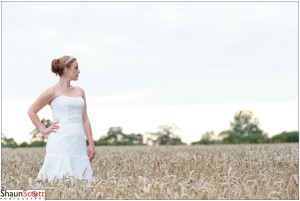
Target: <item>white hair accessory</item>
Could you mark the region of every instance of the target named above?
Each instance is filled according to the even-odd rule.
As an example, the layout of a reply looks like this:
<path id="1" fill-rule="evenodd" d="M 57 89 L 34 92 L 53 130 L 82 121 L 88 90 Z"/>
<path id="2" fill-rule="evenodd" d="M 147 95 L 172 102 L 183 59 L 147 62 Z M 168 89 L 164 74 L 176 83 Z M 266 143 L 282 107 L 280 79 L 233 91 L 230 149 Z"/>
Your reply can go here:
<path id="1" fill-rule="evenodd" d="M 73 56 L 69 56 L 69 59 L 64 63 L 66 64 L 71 61 L 74 57 Z"/>

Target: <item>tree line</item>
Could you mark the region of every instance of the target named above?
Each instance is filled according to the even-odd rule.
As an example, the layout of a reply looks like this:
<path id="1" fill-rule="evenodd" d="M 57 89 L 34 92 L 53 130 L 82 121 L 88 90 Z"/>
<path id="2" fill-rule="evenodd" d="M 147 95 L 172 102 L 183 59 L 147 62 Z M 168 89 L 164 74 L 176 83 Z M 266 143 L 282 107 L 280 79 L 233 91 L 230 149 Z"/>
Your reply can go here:
<path id="1" fill-rule="evenodd" d="M 190 145 L 207 144 L 230 144 L 253 143 L 271 143 L 294 142 L 299 142 L 299 132 L 297 131 L 287 132 L 285 131 L 272 137 L 268 137 L 268 134 L 263 131 L 260 127 L 258 118 L 254 118 L 252 112 L 248 110 L 242 110 L 235 113 L 233 121 L 230 124 L 230 128 L 221 132 L 217 135 L 212 131 L 204 133 L 199 141 L 193 142 Z M 186 143 L 182 142 L 181 137 L 174 132 L 179 128 L 174 124 L 170 125 L 160 125 L 157 132 L 150 132 L 143 135 L 139 133 L 135 133 L 125 134 L 121 127 L 113 127 L 109 128 L 107 133 L 99 138 L 100 139 L 94 141 L 95 146 L 116 145 L 149 145 L 153 146 L 168 145 L 186 145 Z M 24 142 L 17 144 L 13 138 L 7 138 L 2 132 L 2 147 L 9 147 L 13 148 L 20 147 L 44 147 L 47 142 L 47 136 L 41 133 L 37 129 L 33 129 L 30 133 L 31 137 L 30 143 Z M 53 123 L 48 119 L 42 119 L 41 121 L 47 128 Z"/>
<path id="2" fill-rule="evenodd" d="M 213 131 L 204 133 L 200 141 L 192 142 L 192 145 L 203 144 L 239 144 L 248 143 L 246 144 L 253 143 L 274 143 L 295 142 L 299 142 L 299 131 L 283 132 L 268 138 L 268 134 L 263 131 L 260 127 L 258 118 L 254 118 L 252 111 L 246 110 L 242 110 L 235 113 L 233 122 L 230 122 L 230 128 L 221 132 L 217 136 Z"/>

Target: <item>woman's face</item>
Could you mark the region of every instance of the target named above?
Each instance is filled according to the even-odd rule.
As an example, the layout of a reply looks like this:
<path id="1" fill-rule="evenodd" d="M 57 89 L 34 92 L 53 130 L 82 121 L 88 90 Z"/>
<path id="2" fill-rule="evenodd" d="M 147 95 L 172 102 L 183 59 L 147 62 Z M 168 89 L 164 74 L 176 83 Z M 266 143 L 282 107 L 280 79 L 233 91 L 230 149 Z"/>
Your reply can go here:
<path id="1" fill-rule="evenodd" d="M 75 61 L 71 64 L 70 68 L 66 68 L 68 77 L 72 80 L 78 80 L 79 75 L 80 71 L 78 66 L 78 62 L 76 61 Z"/>

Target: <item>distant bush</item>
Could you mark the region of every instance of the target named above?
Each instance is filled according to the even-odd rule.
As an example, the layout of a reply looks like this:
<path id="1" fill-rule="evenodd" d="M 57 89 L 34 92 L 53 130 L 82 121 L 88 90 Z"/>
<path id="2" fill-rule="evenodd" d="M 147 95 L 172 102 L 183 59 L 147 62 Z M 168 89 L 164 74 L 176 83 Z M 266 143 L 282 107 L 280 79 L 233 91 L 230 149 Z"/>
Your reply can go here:
<path id="1" fill-rule="evenodd" d="M 231 144 L 248 143 L 268 143 L 270 141 L 267 136 L 267 135 L 258 134 L 246 135 L 242 135 L 234 133 L 230 133 L 228 136 L 223 139 L 223 143 L 227 144 Z"/>
<path id="2" fill-rule="evenodd" d="M 96 146 L 100 146 L 111 145 L 111 143 L 105 140 L 101 139 L 97 141 L 94 141 L 94 145 Z"/>
<path id="3" fill-rule="evenodd" d="M 33 142 L 30 144 L 28 145 L 31 147 L 43 147 L 47 144 L 43 141 L 37 141 Z"/>
<path id="4" fill-rule="evenodd" d="M 16 148 L 18 145 L 14 139 L 15 138 L 6 138 L 5 134 L 2 133 L 2 141 L 1 143 L 2 147 Z"/>
<path id="5" fill-rule="evenodd" d="M 298 131 L 294 131 L 292 132 L 283 132 L 279 134 L 272 137 L 271 140 L 271 141 L 276 143 L 279 142 L 299 142 L 299 133 Z"/>
<path id="6" fill-rule="evenodd" d="M 115 142 L 111 145 L 136 145 L 131 141 L 116 141 L 118 142 Z"/>
<path id="7" fill-rule="evenodd" d="M 244 141 L 251 143 L 269 143 L 269 139 L 268 139 L 267 135 L 255 134 L 257 135 L 252 135 L 246 136 L 246 140 Z"/>
<path id="8" fill-rule="evenodd" d="M 180 140 L 182 139 L 172 139 L 169 143 L 169 145 L 186 145 L 186 143 L 184 143 Z"/>
<path id="9" fill-rule="evenodd" d="M 207 139 L 203 139 L 201 140 L 196 142 L 192 142 L 191 145 L 206 144 L 221 144 L 222 142 L 218 140 L 211 140 Z"/>
<path id="10" fill-rule="evenodd" d="M 30 146 L 27 142 L 23 142 L 18 146 L 21 147 L 29 147 Z"/>
<path id="11" fill-rule="evenodd" d="M 235 144 L 239 143 L 243 140 L 241 140 L 241 136 L 239 134 L 231 133 L 226 137 L 224 138 L 222 142 L 224 143 Z"/>
<path id="12" fill-rule="evenodd" d="M 11 143 L 9 144 L 3 145 L 2 143 L 2 147 L 15 148 L 19 146 L 15 143 Z"/>

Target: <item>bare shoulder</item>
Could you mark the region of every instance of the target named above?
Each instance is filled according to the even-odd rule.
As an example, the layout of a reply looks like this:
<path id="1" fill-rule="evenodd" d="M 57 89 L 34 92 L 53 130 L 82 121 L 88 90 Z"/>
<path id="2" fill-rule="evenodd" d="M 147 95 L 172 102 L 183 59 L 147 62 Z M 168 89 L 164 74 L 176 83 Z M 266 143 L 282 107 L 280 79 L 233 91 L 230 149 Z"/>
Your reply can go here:
<path id="1" fill-rule="evenodd" d="M 50 87 L 48 88 L 43 91 L 35 102 L 35 104 L 41 105 L 45 105 L 50 103 L 54 97 L 55 95 L 55 89 L 54 87 Z"/>
<path id="2" fill-rule="evenodd" d="M 77 94 L 78 94 L 83 97 L 85 97 L 85 93 L 83 89 L 81 87 L 77 86 L 73 86 Z"/>
<path id="3" fill-rule="evenodd" d="M 48 88 L 41 94 L 42 96 L 51 98 L 55 96 L 55 91 L 56 91 L 54 86 L 52 86 Z"/>

